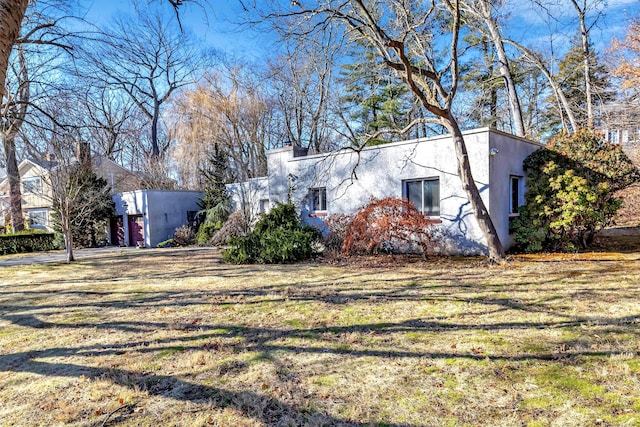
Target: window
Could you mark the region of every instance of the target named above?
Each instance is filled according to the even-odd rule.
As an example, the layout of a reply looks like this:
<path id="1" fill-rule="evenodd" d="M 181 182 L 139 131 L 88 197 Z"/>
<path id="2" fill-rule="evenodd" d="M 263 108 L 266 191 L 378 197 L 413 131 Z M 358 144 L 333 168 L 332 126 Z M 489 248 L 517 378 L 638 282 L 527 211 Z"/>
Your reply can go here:
<path id="1" fill-rule="evenodd" d="M 31 209 L 27 211 L 27 213 L 29 226 L 32 228 L 46 228 L 48 225 L 48 209 Z"/>
<path id="2" fill-rule="evenodd" d="M 523 191 L 524 181 L 522 177 L 516 176 L 510 176 L 510 194 L 509 215 L 518 215 L 518 207 L 524 205 L 524 196 Z"/>
<path id="3" fill-rule="evenodd" d="M 269 210 L 269 199 L 260 199 L 259 202 L 259 213 L 267 213 Z"/>
<path id="4" fill-rule="evenodd" d="M 314 188 L 310 190 L 312 202 L 311 211 L 326 211 L 327 209 L 326 188 Z"/>
<path id="5" fill-rule="evenodd" d="M 423 213 L 430 216 L 440 216 L 440 203 L 439 178 L 430 178 L 428 179 L 405 181 L 405 194 L 407 199 L 415 205 L 415 207 Z"/>
<path id="6" fill-rule="evenodd" d="M 198 211 L 187 211 L 187 224 L 191 227 L 197 227 L 198 223 Z"/>
<path id="7" fill-rule="evenodd" d="M 32 177 L 28 178 L 24 178 L 22 181 L 23 187 L 23 194 L 42 194 L 42 181 L 40 177 Z"/>

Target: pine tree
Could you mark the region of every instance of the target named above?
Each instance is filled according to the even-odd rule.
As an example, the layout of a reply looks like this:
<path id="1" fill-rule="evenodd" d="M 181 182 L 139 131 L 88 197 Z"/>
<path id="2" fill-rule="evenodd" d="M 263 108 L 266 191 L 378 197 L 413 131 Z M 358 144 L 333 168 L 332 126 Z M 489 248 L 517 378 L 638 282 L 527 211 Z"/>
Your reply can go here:
<path id="1" fill-rule="evenodd" d="M 351 112 L 348 118 L 354 122 L 356 140 L 355 144 L 360 145 L 366 142 L 370 146 L 389 142 L 399 139 L 388 132 L 367 141 L 369 136 L 385 130 L 398 130 L 403 128 L 410 122 L 411 103 L 406 86 L 398 83 L 391 73 L 385 69 L 371 49 L 362 49 L 354 54 L 354 63 L 344 65 L 341 75 L 345 86 L 346 94 L 340 99 Z"/>
<path id="2" fill-rule="evenodd" d="M 578 36 L 573 42 L 570 49 L 559 63 L 556 78 L 560 83 L 562 91 L 569 102 L 574 114 L 578 127 L 588 127 L 587 103 L 583 62 L 583 52 Z M 593 106 L 596 111 L 599 107 L 612 99 L 612 94 L 609 90 L 609 80 L 607 70 L 596 55 L 595 50 L 591 47 L 589 58 L 591 73 L 591 86 L 594 93 Z M 553 132 L 562 129 L 562 116 L 557 106 L 556 97 L 550 97 L 546 100 L 548 104 L 547 125 L 545 130 Z M 596 126 L 599 119 L 596 114 Z"/>

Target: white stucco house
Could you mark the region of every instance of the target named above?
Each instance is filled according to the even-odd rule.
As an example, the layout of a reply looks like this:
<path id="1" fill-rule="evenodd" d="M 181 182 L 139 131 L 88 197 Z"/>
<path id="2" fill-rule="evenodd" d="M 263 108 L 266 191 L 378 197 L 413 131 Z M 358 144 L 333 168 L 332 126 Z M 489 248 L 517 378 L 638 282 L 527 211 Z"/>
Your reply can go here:
<path id="1" fill-rule="evenodd" d="M 487 252 L 486 242 L 475 218 L 457 172 L 457 163 L 452 137 L 446 135 L 431 138 L 397 142 L 365 148 L 359 152 L 347 148 L 327 154 L 306 155 L 306 151 L 289 146 L 267 152 L 268 176 L 254 183 L 235 184 L 227 188 L 236 207 L 249 205 L 256 212 L 263 210 L 267 199 L 269 205 L 290 200 L 298 207 L 303 222 L 322 229 L 324 219 L 329 215 L 339 213 L 351 214 L 374 198 L 395 197 L 409 198 L 417 208 L 437 221 L 438 230 L 444 240 L 443 251 L 452 254 L 481 254 Z M 517 215 L 517 208 L 524 203 L 525 179 L 523 160 L 542 145 L 536 142 L 487 128 L 464 131 L 473 176 L 503 244 L 508 248 L 513 242 L 509 232 L 509 220 Z M 253 190 L 242 192 L 243 186 Z"/>
<path id="2" fill-rule="evenodd" d="M 161 242 L 173 237 L 176 228 L 194 222 L 196 214 L 200 209 L 198 204 L 204 193 L 200 191 L 166 190 L 136 190 L 112 195 L 115 205 L 115 217 L 111 219 L 109 238 L 112 245 L 147 247 L 155 247 Z"/>

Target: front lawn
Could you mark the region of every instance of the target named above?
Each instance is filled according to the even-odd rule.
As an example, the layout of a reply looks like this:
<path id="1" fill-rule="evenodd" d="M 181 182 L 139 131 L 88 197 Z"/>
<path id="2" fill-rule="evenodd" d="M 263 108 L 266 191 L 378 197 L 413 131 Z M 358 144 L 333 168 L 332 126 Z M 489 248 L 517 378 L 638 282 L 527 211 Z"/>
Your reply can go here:
<path id="1" fill-rule="evenodd" d="M 216 251 L 147 250 L 105 254 L 70 264 L 2 268 L 0 287 L 0 426 L 102 425 L 149 426 L 371 425 L 426 426 L 609 426 L 640 425 L 640 253 L 603 253 L 578 255 L 518 257 L 504 266 L 488 266 L 480 259 L 374 259 L 343 267 L 316 263 L 282 266 L 238 266 L 223 264 Z"/>

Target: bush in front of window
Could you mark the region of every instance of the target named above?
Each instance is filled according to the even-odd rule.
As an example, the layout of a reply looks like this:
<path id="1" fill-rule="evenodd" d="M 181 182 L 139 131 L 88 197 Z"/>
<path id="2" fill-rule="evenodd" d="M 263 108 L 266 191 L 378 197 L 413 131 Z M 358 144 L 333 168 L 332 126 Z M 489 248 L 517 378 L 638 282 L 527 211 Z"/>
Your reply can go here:
<path id="1" fill-rule="evenodd" d="M 13 234 L 0 235 L 0 254 L 2 255 L 33 252 L 54 250 L 54 233 L 41 232 L 32 230 L 26 230 Z"/>
<path id="2" fill-rule="evenodd" d="M 288 202 L 287 204 L 279 204 L 257 222 L 253 230 L 244 236 L 231 239 L 230 243 L 231 247 L 223 251 L 223 259 L 227 262 L 242 264 L 252 263 L 273 264 L 291 263 L 311 258 L 317 254 L 317 248 L 322 236 L 318 230 L 309 226 L 303 226 L 293 204 Z"/>
<path id="3" fill-rule="evenodd" d="M 616 214 L 623 201 L 614 194 L 640 180 L 640 173 L 618 145 L 606 143 L 601 135 L 587 130 L 582 130 L 571 136 L 561 135 L 545 148 L 538 150 L 525 159 L 524 166 L 529 174 L 527 181 L 528 190 L 525 196 L 525 205 L 519 208 L 519 216 L 510 224 L 518 250 L 528 252 L 551 251 L 573 251 L 589 247 L 600 230 L 613 224 Z"/>
<path id="4" fill-rule="evenodd" d="M 434 252 L 436 244 L 432 232 L 433 226 L 436 222 L 418 210 L 413 203 L 405 199 L 389 197 L 381 199 L 372 199 L 370 203 L 359 209 L 346 227 L 342 248 L 343 254 L 373 254 L 393 252 L 397 251 L 408 252 L 417 249 L 425 256 Z"/>

